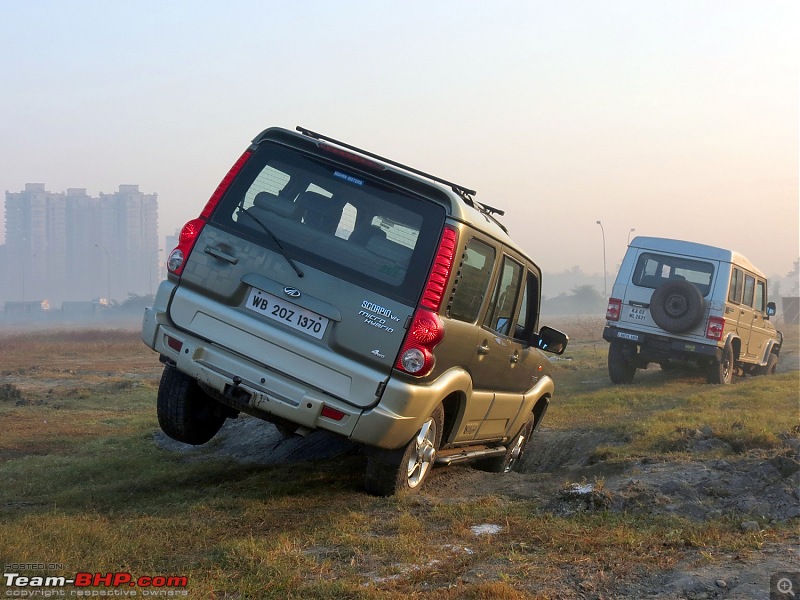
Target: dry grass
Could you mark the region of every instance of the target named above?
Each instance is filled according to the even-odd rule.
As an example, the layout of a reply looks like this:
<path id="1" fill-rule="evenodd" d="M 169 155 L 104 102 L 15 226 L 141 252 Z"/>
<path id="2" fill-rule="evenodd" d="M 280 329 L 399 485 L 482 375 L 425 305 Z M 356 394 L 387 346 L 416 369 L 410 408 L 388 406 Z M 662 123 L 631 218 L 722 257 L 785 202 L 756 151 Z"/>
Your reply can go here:
<path id="1" fill-rule="evenodd" d="M 691 522 L 679 517 L 652 517 L 605 513 L 559 515 L 548 511 L 535 499 L 516 500 L 490 495 L 422 495 L 380 499 L 361 493 L 363 457 L 263 468 L 218 460 L 195 461 L 160 449 L 153 443 L 155 390 L 161 365 L 135 334 L 124 332 L 64 332 L 0 338 L 1 382 L 18 387 L 25 401 L 1 401 L 0 476 L 0 560 L 63 563 L 65 572 L 130 570 L 136 575 L 186 575 L 192 598 L 362 598 L 503 599 L 608 597 L 621 581 L 632 581 L 683 562 L 732 553 L 747 555 L 766 543 L 793 540 L 793 528 L 779 526 L 747 534 L 731 521 Z M 780 413 L 790 406 L 784 396 L 797 391 L 797 374 L 737 384 L 728 395 L 690 380 L 667 381 L 655 373 L 630 388 L 611 388 L 604 380 L 604 358 L 594 357 L 593 340 L 576 343 L 572 361 L 557 362 L 558 396 L 547 418 L 549 427 L 568 428 L 578 422 L 628 431 L 634 442 L 626 452 L 643 452 L 670 441 L 678 428 L 708 423 L 764 445 L 787 427 Z M 744 434 L 721 415 L 747 410 Z M 475 535 L 472 526 L 497 524 L 496 535 Z"/>

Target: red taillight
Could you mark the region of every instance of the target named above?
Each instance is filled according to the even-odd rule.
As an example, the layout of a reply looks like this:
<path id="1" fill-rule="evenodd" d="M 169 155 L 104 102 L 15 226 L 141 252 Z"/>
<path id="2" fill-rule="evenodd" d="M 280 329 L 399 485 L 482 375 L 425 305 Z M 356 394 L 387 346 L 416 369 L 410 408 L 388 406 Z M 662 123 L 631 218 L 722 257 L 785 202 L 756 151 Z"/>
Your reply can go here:
<path id="1" fill-rule="evenodd" d="M 444 230 L 434 262 L 420 302 L 421 306 L 438 312 L 441 304 L 452 267 L 457 241 L 457 231 L 447 226 Z"/>
<path id="2" fill-rule="evenodd" d="M 206 222 L 204 219 L 196 218 L 185 224 L 180 233 L 179 238 L 178 245 L 171 253 L 167 262 L 167 267 L 169 271 L 175 275 L 181 275 L 182 271 L 200 233 Z"/>
<path id="3" fill-rule="evenodd" d="M 433 368 L 435 361 L 432 351 L 436 345 L 440 343 L 444 336 L 444 327 L 440 318 L 436 313 L 423 309 L 418 309 L 415 313 L 397 360 L 396 367 L 404 372 L 417 376 L 426 376 Z"/>
<path id="4" fill-rule="evenodd" d="M 226 176 L 222 180 L 208 201 L 201 213 L 200 217 L 207 220 L 231 184 L 233 180 L 238 174 L 244 165 L 253 154 L 251 150 L 246 150 L 234 164 L 230 169 Z"/>
<path id="5" fill-rule="evenodd" d="M 618 321 L 620 317 L 621 313 L 622 300 L 615 298 L 610 298 L 608 303 L 606 315 L 606 319 L 610 321 Z"/>
<path id="6" fill-rule="evenodd" d="M 167 262 L 168 271 L 175 275 L 180 276 L 197 239 L 205 224 L 236 176 L 253 153 L 247 149 L 234 164 L 218 186 L 204 207 L 199 217 L 188 222 L 180 232 L 178 246 L 171 252 Z"/>
<path id="7" fill-rule="evenodd" d="M 712 340 L 719 341 L 722 339 L 725 323 L 725 318 L 712 316 L 708 320 L 706 332 L 706 337 Z"/>
<path id="8" fill-rule="evenodd" d="M 458 238 L 457 231 L 447 226 L 444 231 L 420 302 L 420 306 L 415 313 L 400 352 L 395 366 L 404 372 L 419 377 L 429 374 L 433 368 L 435 361 L 433 350 L 444 338 L 444 325 L 437 313 L 444 297 L 448 280 L 452 269 Z"/>

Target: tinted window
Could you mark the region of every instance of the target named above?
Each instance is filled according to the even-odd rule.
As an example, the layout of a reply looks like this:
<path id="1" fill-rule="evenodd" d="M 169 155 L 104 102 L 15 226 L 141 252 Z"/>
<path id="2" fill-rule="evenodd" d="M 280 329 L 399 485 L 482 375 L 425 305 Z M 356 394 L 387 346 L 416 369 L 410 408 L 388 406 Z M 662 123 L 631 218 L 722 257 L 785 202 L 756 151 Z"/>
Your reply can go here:
<path id="1" fill-rule="evenodd" d="M 755 278 L 749 275 L 745 275 L 744 289 L 744 293 L 742 303 L 745 305 L 752 307 L 753 305 L 755 286 Z"/>
<path id="2" fill-rule="evenodd" d="M 444 223 L 444 207 L 418 197 L 400 192 L 384 184 L 378 179 L 328 162 L 321 158 L 267 143 L 261 145 L 255 154 L 245 165 L 210 219 L 214 224 L 270 249 L 275 249 L 274 235 L 292 258 L 412 305 L 418 299 Z"/>
<path id="3" fill-rule="evenodd" d="M 733 267 L 731 278 L 731 282 L 728 297 L 728 301 L 738 304 L 741 302 L 743 283 L 743 272 L 739 269 Z"/>
<path id="4" fill-rule="evenodd" d="M 764 312 L 765 310 L 766 291 L 765 282 L 759 280 L 757 282 L 755 296 L 755 302 L 753 307 L 760 312 Z"/>
<path id="5" fill-rule="evenodd" d="M 449 317 L 468 322 L 474 322 L 477 318 L 489 285 L 495 258 L 495 249 L 474 237 L 467 245 L 459 273 L 454 293 L 449 309 Z"/>
<path id="6" fill-rule="evenodd" d="M 715 267 L 711 263 L 674 256 L 649 253 L 644 253 L 639 257 L 633 276 L 633 283 L 641 287 L 656 288 L 668 281 L 685 280 L 695 285 L 701 292 L 703 296 L 708 296 Z"/>
<path id="7" fill-rule="evenodd" d="M 519 294 L 523 269 L 521 265 L 508 257 L 504 257 L 502 270 L 484 321 L 484 326 L 503 335 L 511 335 L 511 326 L 516 306 L 516 301 Z"/>
<path id="8" fill-rule="evenodd" d="M 523 295 L 519 313 L 516 322 L 514 337 L 518 339 L 529 339 L 536 326 L 536 317 L 538 313 L 539 283 L 537 276 L 528 271 L 526 282 L 523 289 Z"/>

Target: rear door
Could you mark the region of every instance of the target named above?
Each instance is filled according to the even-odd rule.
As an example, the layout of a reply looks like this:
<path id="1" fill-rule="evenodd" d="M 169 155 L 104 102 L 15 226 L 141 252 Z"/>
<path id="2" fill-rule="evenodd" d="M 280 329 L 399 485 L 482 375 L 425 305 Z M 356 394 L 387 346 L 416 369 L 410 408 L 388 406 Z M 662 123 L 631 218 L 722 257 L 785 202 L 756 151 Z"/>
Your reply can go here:
<path id="1" fill-rule="evenodd" d="M 368 173 L 339 159 L 263 141 L 227 191 L 202 232 L 184 270 L 179 287 L 172 302 L 170 316 L 178 326 L 251 361 L 358 406 L 374 404 L 378 385 L 388 377 L 404 335 L 404 324 L 416 305 L 443 226 L 445 211 L 442 205 L 381 182 L 379 169 Z"/>
<path id="2" fill-rule="evenodd" d="M 619 322 L 620 327 L 630 324 L 638 329 L 650 329 L 655 333 L 664 333 L 652 318 L 650 308 L 652 295 L 656 289 L 673 281 L 688 281 L 697 287 L 706 301 L 705 313 L 697 326 L 685 334 L 704 335 L 709 312 L 708 302 L 712 288 L 717 265 L 714 261 L 699 259 L 647 250 L 642 250 L 639 254 L 633 269 L 630 285 L 625 285 Z"/>

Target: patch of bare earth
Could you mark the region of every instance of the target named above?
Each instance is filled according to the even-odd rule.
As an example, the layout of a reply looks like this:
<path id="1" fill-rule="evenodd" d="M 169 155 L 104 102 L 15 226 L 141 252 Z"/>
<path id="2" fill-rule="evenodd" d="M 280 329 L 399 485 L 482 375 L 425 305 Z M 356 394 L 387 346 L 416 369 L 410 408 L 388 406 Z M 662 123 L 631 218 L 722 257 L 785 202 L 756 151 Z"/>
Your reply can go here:
<path id="1" fill-rule="evenodd" d="M 757 536 L 761 530 L 800 517 L 800 439 L 789 437 L 781 451 L 753 451 L 720 459 L 703 457 L 722 442 L 708 432 L 697 431 L 687 453 L 670 460 L 639 459 L 615 464 L 595 459 L 597 449 L 617 443 L 606 435 L 588 431 L 556 431 L 544 429 L 535 434 L 519 473 L 489 474 L 464 466 L 435 469 L 421 494 L 433 501 L 449 503 L 490 497 L 534 501 L 546 510 L 558 515 L 602 511 L 656 516 L 673 514 L 694 521 L 729 519 L 744 532 Z M 765 543 L 756 551 L 712 557 L 702 550 L 688 551 L 685 559 L 675 567 L 634 580 L 619 581 L 612 598 L 770 599 L 770 578 L 777 573 L 798 571 L 799 545 Z M 258 464 L 274 464 L 340 457 L 357 451 L 345 441 L 324 433 L 315 433 L 305 438 L 283 438 L 273 426 L 252 418 L 229 421 L 210 447 L 191 447 L 171 441 L 160 433 L 155 436 L 159 446 L 199 459 L 215 455 Z M 587 589 L 586 598 L 609 596 L 596 596 Z"/>

